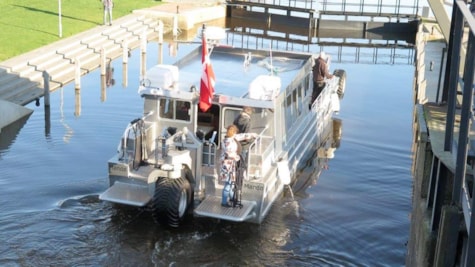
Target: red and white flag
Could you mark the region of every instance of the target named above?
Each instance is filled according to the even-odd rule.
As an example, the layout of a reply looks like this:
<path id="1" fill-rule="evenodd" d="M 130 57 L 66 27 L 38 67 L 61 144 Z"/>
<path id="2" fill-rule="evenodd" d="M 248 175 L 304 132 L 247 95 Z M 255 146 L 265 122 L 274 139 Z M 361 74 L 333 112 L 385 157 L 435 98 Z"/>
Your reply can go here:
<path id="1" fill-rule="evenodd" d="M 211 106 L 212 99 L 214 94 L 215 79 L 215 75 L 211 65 L 210 58 L 209 59 L 207 44 L 204 31 L 203 30 L 202 37 L 202 66 L 203 70 L 201 78 L 200 89 L 200 97 L 199 106 L 202 111 L 206 112 Z"/>

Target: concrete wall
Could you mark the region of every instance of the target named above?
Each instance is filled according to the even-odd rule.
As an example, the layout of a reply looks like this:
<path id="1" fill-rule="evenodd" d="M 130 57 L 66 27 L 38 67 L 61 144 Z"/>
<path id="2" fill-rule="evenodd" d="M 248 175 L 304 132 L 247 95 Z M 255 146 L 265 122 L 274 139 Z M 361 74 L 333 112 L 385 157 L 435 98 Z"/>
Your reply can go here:
<path id="1" fill-rule="evenodd" d="M 2 100 L 0 100 L 0 131 L 1 133 L 1 129 L 5 127 L 26 116 L 30 115 L 33 111 L 33 110 L 27 108 L 13 103 Z"/>
<path id="2" fill-rule="evenodd" d="M 433 156 L 429 139 L 427 127 L 425 121 L 422 105 L 418 104 L 415 108 L 414 113 L 414 124 L 413 128 L 414 138 L 414 153 L 412 174 L 414 178 L 413 183 L 413 191 L 412 202 L 413 206 L 411 216 L 411 228 L 407 247 L 406 266 L 423 267 L 433 266 L 433 253 L 436 243 L 436 238 L 431 232 L 429 222 L 430 215 L 427 208 L 427 196 Z"/>

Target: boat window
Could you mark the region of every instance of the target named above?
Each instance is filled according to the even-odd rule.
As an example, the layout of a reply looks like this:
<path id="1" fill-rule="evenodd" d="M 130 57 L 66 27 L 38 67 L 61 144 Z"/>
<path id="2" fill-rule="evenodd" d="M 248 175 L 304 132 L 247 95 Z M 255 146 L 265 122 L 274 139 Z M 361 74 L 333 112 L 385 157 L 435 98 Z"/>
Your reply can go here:
<path id="1" fill-rule="evenodd" d="M 176 108 L 177 106 L 176 113 L 176 119 L 181 120 L 189 121 L 190 119 L 190 111 L 191 103 L 186 101 L 181 101 L 177 100 L 176 103 Z"/>
<path id="2" fill-rule="evenodd" d="M 303 87 L 304 89 L 303 82 L 305 81 L 302 81 L 302 83 L 297 90 L 298 96 L 297 94 L 298 100 L 298 115 L 300 115 L 301 114 L 304 102 L 303 99 L 303 95 L 302 91 L 304 90 Z"/>
<path id="3" fill-rule="evenodd" d="M 242 109 L 241 108 L 237 109 L 233 108 L 226 108 L 225 110 L 224 117 L 224 121 L 223 126 L 226 127 L 233 124 L 235 119 L 240 113 Z"/>
<path id="4" fill-rule="evenodd" d="M 191 103 L 187 101 L 174 100 L 170 99 L 161 99 L 160 101 L 159 114 L 161 118 L 171 119 L 172 120 L 177 120 L 190 121 L 190 109 Z"/>
<path id="5" fill-rule="evenodd" d="M 173 101 L 169 99 L 161 99 L 160 102 L 160 111 L 159 113 L 161 118 L 173 119 L 174 101 Z"/>
<path id="6" fill-rule="evenodd" d="M 210 126 L 213 124 L 214 118 L 213 120 L 214 115 L 213 114 L 205 113 L 201 113 L 201 111 L 198 115 L 198 123 L 201 125 L 206 125 Z"/>
<path id="7" fill-rule="evenodd" d="M 292 114 L 294 118 L 297 118 L 299 114 L 299 99 L 297 97 L 297 92 L 299 88 L 295 88 L 297 89 L 294 89 L 292 95 L 293 107 Z"/>
<path id="8" fill-rule="evenodd" d="M 218 145 L 220 140 L 219 135 L 219 127 L 220 107 L 217 105 L 212 105 L 209 110 L 205 112 L 199 111 L 197 117 L 197 135 L 204 136 L 199 139 L 205 138 L 203 139 L 208 140 L 213 136 L 213 132 L 216 131 L 218 135 L 215 138 L 214 142 Z"/>
<path id="9" fill-rule="evenodd" d="M 310 77 L 312 76 L 308 75 L 307 75 L 304 82 L 304 95 L 305 97 L 311 95 L 313 90 L 313 77 L 311 80 Z M 305 89 L 306 87 L 306 91 Z"/>
<path id="10" fill-rule="evenodd" d="M 292 114 L 291 110 L 292 104 L 291 94 L 290 93 L 287 97 L 287 98 L 284 105 L 286 106 L 284 107 L 285 113 L 285 125 L 286 129 L 290 129 L 290 128 L 292 124 Z"/>

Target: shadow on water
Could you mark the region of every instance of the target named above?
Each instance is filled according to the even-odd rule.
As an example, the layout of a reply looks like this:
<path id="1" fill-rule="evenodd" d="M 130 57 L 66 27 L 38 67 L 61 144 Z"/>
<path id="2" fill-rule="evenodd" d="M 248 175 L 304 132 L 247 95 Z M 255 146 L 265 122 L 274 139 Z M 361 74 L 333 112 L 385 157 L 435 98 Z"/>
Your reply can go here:
<path id="1" fill-rule="evenodd" d="M 25 116 L 18 120 L 1 129 L 0 134 L 0 159 L 3 152 L 4 151 L 6 151 L 15 140 L 18 135 L 19 135 L 20 131 L 28 120 L 31 115 L 31 112 L 29 115 Z"/>

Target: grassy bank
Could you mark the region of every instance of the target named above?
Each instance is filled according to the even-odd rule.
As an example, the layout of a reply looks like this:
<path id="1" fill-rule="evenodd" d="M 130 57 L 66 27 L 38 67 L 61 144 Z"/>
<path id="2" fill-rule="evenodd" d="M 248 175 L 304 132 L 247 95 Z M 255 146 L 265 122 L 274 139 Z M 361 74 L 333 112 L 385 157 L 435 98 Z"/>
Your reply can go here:
<path id="1" fill-rule="evenodd" d="M 13 57 L 59 40 L 59 2 L 61 2 L 62 26 L 62 39 L 103 24 L 103 8 L 100 0 L 0 0 L 0 61 Z M 154 0 L 114 0 L 113 18 L 117 18 L 129 14 L 136 9 L 144 8 L 158 5 L 162 2 Z"/>

